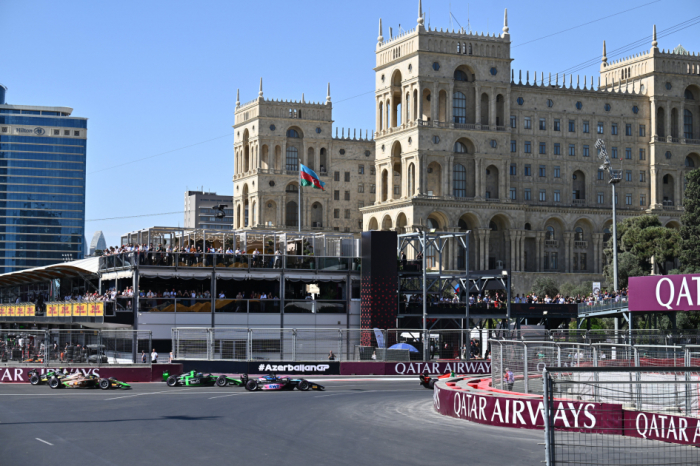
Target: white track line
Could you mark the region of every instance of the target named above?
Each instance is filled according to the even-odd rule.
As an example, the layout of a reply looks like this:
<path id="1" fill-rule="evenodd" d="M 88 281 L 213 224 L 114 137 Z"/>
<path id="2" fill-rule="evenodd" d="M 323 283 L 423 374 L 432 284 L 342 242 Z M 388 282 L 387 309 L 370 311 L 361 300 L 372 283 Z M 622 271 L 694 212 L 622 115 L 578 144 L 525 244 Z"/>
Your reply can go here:
<path id="1" fill-rule="evenodd" d="M 234 393 L 232 394 L 217 396 L 209 398 L 210 400 L 213 399 L 228 397 L 242 395 L 246 394 L 244 393 Z"/>
<path id="2" fill-rule="evenodd" d="M 39 438 L 36 438 L 36 440 L 37 440 L 48 445 L 53 446 L 54 446 L 53 444 Z"/>
<path id="3" fill-rule="evenodd" d="M 151 392 L 147 393 L 142 393 L 133 395 L 129 395 L 111 398 L 105 399 L 104 401 L 114 400 L 119 399 L 134 397 L 149 395 L 165 393 L 170 392 L 170 390 L 166 390 L 168 391 Z"/>

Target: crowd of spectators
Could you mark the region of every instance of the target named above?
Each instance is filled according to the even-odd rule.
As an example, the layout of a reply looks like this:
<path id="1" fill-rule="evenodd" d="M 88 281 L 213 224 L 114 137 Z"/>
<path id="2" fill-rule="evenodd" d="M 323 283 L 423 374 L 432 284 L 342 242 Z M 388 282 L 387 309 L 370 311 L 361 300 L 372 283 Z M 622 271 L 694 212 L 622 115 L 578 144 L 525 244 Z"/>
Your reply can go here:
<path id="1" fill-rule="evenodd" d="M 626 302 L 628 298 L 628 293 L 626 287 L 617 292 L 611 291 L 603 291 L 597 294 L 592 293 L 588 295 L 565 296 L 561 294 L 550 296 L 545 293 L 545 297 L 539 296 L 535 293 L 525 294 L 522 295 L 518 294 L 513 298 L 513 303 L 540 304 L 584 304 L 588 305 L 605 304 L 621 302 Z"/>

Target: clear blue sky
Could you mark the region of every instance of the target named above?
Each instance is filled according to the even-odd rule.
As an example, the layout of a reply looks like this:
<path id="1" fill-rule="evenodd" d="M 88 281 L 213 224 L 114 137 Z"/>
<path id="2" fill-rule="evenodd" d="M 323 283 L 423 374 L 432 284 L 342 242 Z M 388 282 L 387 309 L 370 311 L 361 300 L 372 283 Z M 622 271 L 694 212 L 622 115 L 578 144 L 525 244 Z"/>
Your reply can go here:
<path id="1" fill-rule="evenodd" d="M 169 212 L 178 214 L 85 223 L 88 242 L 95 230 L 104 230 L 108 244 L 117 244 L 120 234 L 152 225 L 183 225 L 183 191 L 200 187 L 222 193 L 232 193 L 232 127 L 237 88 L 241 89 L 242 103 L 257 97 L 259 77 L 264 77 L 264 93 L 267 98 L 300 99 L 303 91 L 307 100 L 325 100 L 326 82 L 331 82 L 336 126 L 370 129 L 374 126 L 373 69 L 379 17 L 383 18 L 385 38 L 389 27 L 407 29 L 416 26 L 418 0 L 296 1 L 239 2 L 227 1 L 22 1 L 0 0 L 0 32 L 4 46 L 0 62 L 0 82 L 9 87 L 7 102 L 18 104 L 70 106 L 76 116 L 88 117 L 87 220 Z M 500 1 L 470 2 L 452 1 L 452 14 L 466 28 L 468 15 L 472 30 L 501 33 L 504 7 L 508 9 L 514 68 L 555 73 L 601 55 L 603 38 L 609 51 L 650 35 L 655 22 L 659 32 L 700 14 L 700 0 L 662 0 L 626 13 L 518 47 L 525 42 L 653 1 L 649 0 L 617 1 Z M 700 52 L 700 24 L 659 39 L 660 48 L 672 48 L 680 43 L 690 51 Z M 449 27 L 450 1 L 423 0 L 423 8 L 432 27 Z M 127 162 L 213 139 L 218 139 L 133 164 L 110 168 Z M 598 62 L 580 73 L 598 76 Z M 646 41 L 629 53 L 650 48 Z"/>

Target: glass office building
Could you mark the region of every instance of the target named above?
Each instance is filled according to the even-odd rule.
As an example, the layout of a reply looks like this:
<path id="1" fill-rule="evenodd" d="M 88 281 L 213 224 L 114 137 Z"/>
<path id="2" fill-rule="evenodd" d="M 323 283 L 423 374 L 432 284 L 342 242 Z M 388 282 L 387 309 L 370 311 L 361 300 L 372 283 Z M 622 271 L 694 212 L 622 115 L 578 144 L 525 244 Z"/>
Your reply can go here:
<path id="1" fill-rule="evenodd" d="M 72 109 L 65 107 L 55 107 L 12 105 L 5 103 L 6 88 L 0 85 L 0 273 L 9 272 L 83 258 L 84 253 L 86 149 L 87 129 L 87 119 L 71 117 Z"/>

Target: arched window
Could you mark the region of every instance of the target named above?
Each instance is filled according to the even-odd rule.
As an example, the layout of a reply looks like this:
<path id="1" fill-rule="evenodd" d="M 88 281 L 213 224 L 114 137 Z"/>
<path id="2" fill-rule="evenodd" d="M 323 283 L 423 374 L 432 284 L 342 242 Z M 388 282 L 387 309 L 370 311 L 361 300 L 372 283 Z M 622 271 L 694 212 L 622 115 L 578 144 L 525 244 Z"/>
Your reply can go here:
<path id="1" fill-rule="evenodd" d="M 466 145 L 459 141 L 456 141 L 454 145 L 454 152 L 459 153 L 468 153 Z"/>
<path id="2" fill-rule="evenodd" d="M 466 197 L 466 170 L 464 166 L 460 164 L 455 164 L 453 170 L 453 196 L 458 198 L 462 198 Z"/>
<path id="3" fill-rule="evenodd" d="M 685 95 L 685 99 L 694 100 L 694 96 L 691 90 L 687 89 L 686 88 L 684 95 Z"/>
<path id="4" fill-rule="evenodd" d="M 299 170 L 298 151 L 296 147 L 291 146 L 287 147 L 286 154 L 286 170 L 291 171 L 295 171 Z"/>
<path id="5" fill-rule="evenodd" d="M 688 157 L 685 158 L 685 166 L 690 168 L 694 168 L 695 166 L 694 162 L 692 158 L 688 156 Z"/>
<path id="6" fill-rule="evenodd" d="M 604 234 L 603 239 L 604 243 L 607 243 L 612 236 L 611 230 L 608 228 L 604 228 L 603 231 Z"/>
<path id="7" fill-rule="evenodd" d="M 693 116 L 691 111 L 685 108 L 684 113 L 684 137 L 687 139 L 693 139 Z M 690 91 L 685 91 L 688 92 Z"/>
<path id="8" fill-rule="evenodd" d="M 524 226 L 524 229 L 527 230 L 531 230 L 531 225 L 530 223 L 526 223 Z"/>
<path id="9" fill-rule="evenodd" d="M 498 231 L 498 227 L 496 223 L 492 221 L 490 221 L 489 225 L 489 229 L 492 231 Z"/>
<path id="10" fill-rule="evenodd" d="M 459 81 L 468 82 L 468 77 L 466 73 L 463 71 L 458 69 L 454 71 L 454 80 Z"/>
<path id="11" fill-rule="evenodd" d="M 575 230 L 575 241 L 583 241 L 583 229 L 580 227 L 576 227 Z"/>
<path id="12" fill-rule="evenodd" d="M 291 193 L 296 193 L 298 192 L 298 188 L 296 184 L 288 184 L 286 188 L 286 192 Z"/>
<path id="13" fill-rule="evenodd" d="M 292 138 L 300 138 L 300 136 L 297 130 L 293 129 L 289 129 L 287 132 L 287 137 Z"/>
<path id="14" fill-rule="evenodd" d="M 457 123 L 466 124 L 466 96 L 462 92 L 456 91 L 453 95 L 453 122 Z"/>
<path id="15" fill-rule="evenodd" d="M 553 227 L 552 226 L 548 226 L 546 229 L 546 239 L 549 240 L 554 240 L 555 238 L 555 231 Z"/>

